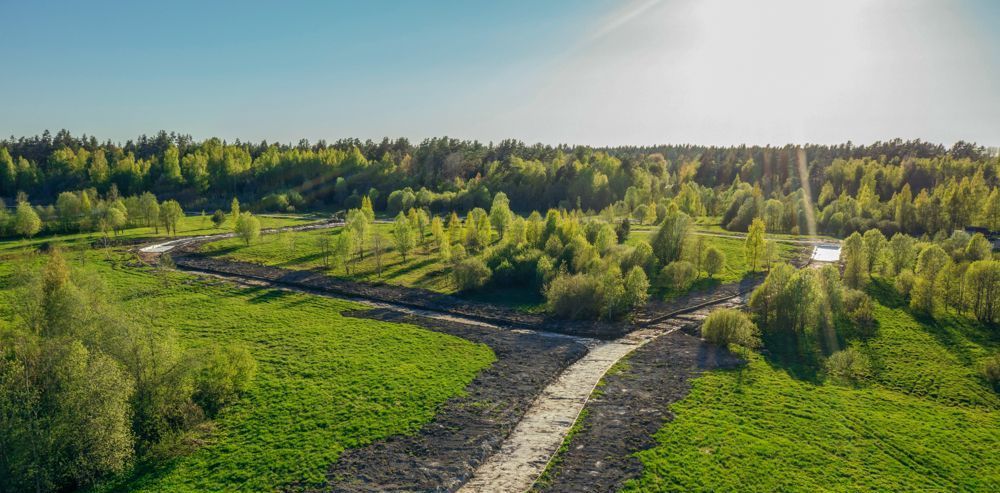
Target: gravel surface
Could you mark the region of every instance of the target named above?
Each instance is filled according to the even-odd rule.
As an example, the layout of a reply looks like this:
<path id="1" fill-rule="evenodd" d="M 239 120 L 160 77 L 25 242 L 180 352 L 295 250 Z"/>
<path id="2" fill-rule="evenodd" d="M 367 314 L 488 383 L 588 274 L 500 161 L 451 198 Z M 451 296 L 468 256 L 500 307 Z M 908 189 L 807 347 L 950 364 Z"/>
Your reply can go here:
<path id="1" fill-rule="evenodd" d="M 713 346 L 687 333 L 696 331 L 700 325 L 693 316 L 686 323 L 684 330 L 670 333 L 652 341 L 633 352 L 625 361 L 621 371 L 608 373 L 599 391 L 588 403 L 582 426 L 569 443 L 568 449 L 557 458 L 550 467 L 544 484 L 536 484 L 536 492 L 617 492 L 626 481 L 642 473 L 642 464 L 632 454 L 655 445 L 654 434 L 674 416 L 668 409 L 671 404 L 684 398 L 690 390 L 690 380 L 704 371 L 716 368 L 730 368 L 742 364 L 742 360 L 726 350 Z"/>

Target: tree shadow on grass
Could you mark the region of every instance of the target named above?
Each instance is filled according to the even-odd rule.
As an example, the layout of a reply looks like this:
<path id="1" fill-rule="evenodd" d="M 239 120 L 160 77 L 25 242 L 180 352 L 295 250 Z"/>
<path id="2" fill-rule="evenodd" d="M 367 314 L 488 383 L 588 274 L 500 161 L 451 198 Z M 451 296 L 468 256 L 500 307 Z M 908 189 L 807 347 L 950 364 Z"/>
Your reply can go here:
<path id="1" fill-rule="evenodd" d="M 183 457 L 178 457 L 164 462 L 150 461 L 139 461 L 129 473 L 99 484 L 91 490 L 107 493 L 124 493 L 133 491 L 137 488 L 155 486 L 161 479 L 170 475 L 180 462 Z"/>
<path id="2" fill-rule="evenodd" d="M 282 267 L 299 265 L 317 261 L 323 258 L 323 254 L 321 253 L 315 253 L 304 255 L 291 259 L 281 262 L 277 265 Z"/>
<path id="3" fill-rule="evenodd" d="M 945 348 L 959 359 L 963 364 L 970 365 L 975 363 L 976 356 L 970 351 L 967 342 L 986 348 L 1000 346 L 1000 332 L 993 330 L 964 314 L 951 312 L 947 309 L 934 318 L 928 315 L 910 310 L 905 298 L 887 281 L 881 278 L 872 278 L 866 290 L 871 297 L 887 308 L 903 310 L 914 318 L 926 332 L 932 336 Z"/>
<path id="4" fill-rule="evenodd" d="M 383 273 L 383 278 L 395 278 L 423 268 L 434 263 L 436 259 L 432 258 L 426 258 L 416 263 L 412 257 L 407 263 L 399 262 L 393 265 L 398 266 L 398 267 Z"/>
<path id="5" fill-rule="evenodd" d="M 762 352 L 767 362 L 775 369 L 783 370 L 790 376 L 798 380 L 815 384 L 822 384 L 822 362 L 818 350 L 804 350 L 800 338 L 809 336 L 783 332 L 764 336 L 764 347 L 768 349 Z"/>
<path id="6" fill-rule="evenodd" d="M 242 244 L 229 246 L 213 249 L 202 250 L 203 254 L 210 257 L 215 257 L 228 255 L 246 246 Z"/>
<path id="7" fill-rule="evenodd" d="M 906 307 L 906 301 L 904 297 L 898 293 L 894 286 L 884 279 L 879 277 L 873 277 L 866 290 L 869 295 L 880 304 L 887 307 L 896 309 Z"/>
<path id="8" fill-rule="evenodd" d="M 251 297 L 247 300 L 249 303 L 258 304 L 281 300 L 294 294 L 292 292 L 276 289 L 268 289 L 262 288 L 262 292 Z"/>

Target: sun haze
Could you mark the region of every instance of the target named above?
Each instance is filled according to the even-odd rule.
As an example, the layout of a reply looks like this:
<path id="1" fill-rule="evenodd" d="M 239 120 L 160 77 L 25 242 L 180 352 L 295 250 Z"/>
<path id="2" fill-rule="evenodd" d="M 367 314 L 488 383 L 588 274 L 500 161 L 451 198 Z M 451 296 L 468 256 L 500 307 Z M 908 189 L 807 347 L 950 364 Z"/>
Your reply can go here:
<path id="1" fill-rule="evenodd" d="M 1000 143 L 1000 39 L 996 29 L 1000 8 L 986 1 L 817 1 L 637 0 L 629 2 L 589 1 L 515 2 L 484 6 L 447 2 L 302 2 L 278 8 L 270 4 L 176 2 L 168 8 L 110 2 L 52 5 L 42 1 L 5 5 L 5 39 L 0 54 L 14 66 L 0 81 L 5 100 L 0 135 L 23 135 L 62 128 L 121 140 L 167 128 L 205 137 L 273 139 L 404 136 L 413 139 L 442 135 L 490 141 L 511 137 L 533 142 L 603 145 L 687 142 L 707 144 L 872 141 L 898 137 L 947 142 L 964 139 L 991 146 Z"/>

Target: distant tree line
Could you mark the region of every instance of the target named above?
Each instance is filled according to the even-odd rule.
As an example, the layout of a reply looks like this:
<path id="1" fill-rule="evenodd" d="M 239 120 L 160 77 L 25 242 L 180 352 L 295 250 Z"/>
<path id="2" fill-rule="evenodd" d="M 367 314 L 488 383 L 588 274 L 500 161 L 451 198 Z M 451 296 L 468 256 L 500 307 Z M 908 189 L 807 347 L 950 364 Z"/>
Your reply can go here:
<path id="1" fill-rule="evenodd" d="M 936 234 L 959 225 L 982 225 L 1000 229 L 1000 196 L 996 192 L 1000 162 L 984 148 L 962 141 L 949 148 L 916 140 L 880 142 L 867 146 L 748 146 L 716 147 L 683 145 L 647 147 L 530 146 L 511 140 L 488 144 L 447 138 L 428 139 L 415 145 L 405 139 L 374 141 L 343 139 L 333 143 L 301 141 L 295 145 L 268 143 L 225 142 L 215 138 L 197 142 L 188 136 L 165 133 L 120 144 L 60 133 L 0 141 L 0 195 L 12 205 L 19 194 L 39 203 L 53 203 L 61 192 L 93 189 L 105 196 L 114 186 L 122 196 L 138 196 L 148 191 L 192 209 L 218 208 L 236 195 L 257 210 L 281 211 L 326 208 L 357 208 L 367 196 L 376 210 L 396 214 L 414 207 L 437 213 L 488 208 L 497 192 L 502 192 L 523 212 L 553 208 L 599 211 L 612 206 L 644 222 L 660 219 L 669 199 L 688 215 L 718 215 L 727 229 L 745 231 L 756 216 L 765 220 L 769 231 L 809 233 L 814 230 L 844 236 L 878 226 L 887 236 L 899 231 L 913 235 Z"/>

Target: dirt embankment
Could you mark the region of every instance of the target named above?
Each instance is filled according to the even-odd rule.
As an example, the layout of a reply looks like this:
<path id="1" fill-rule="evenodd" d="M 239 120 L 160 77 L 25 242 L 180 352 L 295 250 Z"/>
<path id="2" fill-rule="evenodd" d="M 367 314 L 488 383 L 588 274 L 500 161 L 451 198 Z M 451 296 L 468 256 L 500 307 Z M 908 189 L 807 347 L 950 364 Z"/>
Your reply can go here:
<path id="1" fill-rule="evenodd" d="M 208 257 L 193 251 L 197 246 L 186 246 L 175 253 L 174 260 L 178 268 L 227 275 L 232 275 L 284 285 L 328 292 L 350 298 L 358 298 L 383 302 L 411 308 L 448 313 L 493 324 L 560 333 L 576 336 L 605 339 L 615 339 L 628 333 L 633 327 L 628 322 L 614 323 L 595 321 L 569 321 L 553 319 L 542 315 L 521 312 L 514 309 L 487 303 L 469 301 L 423 289 L 380 284 L 366 283 L 334 278 L 311 270 L 297 270 Z"/>
<path id="2" fill-rule="evenodd" d="M 662 425 L 673 417 L 669 405 L 684 398 L 690 390 L 690 380 L 707 369 L 736 367 L 743 361 L 728 351 L 706 343 L 682 330 L 659 337 L 633 352 L 619 371 L 605 375 L 604 384 L 588 404 L 580 427 L 564 451 L 551 465 L 544 480 L 535 486 L 535 492 L 617 492 L 626 481 L 642 473 L 642 464 L 632 454 L 655 445 L 654 435 Z M 685 329 L 692 333 L 700 325 L 693 319 Z"/>
<path id="3" fill-rule="evenodd" d="M 453 491 L 470 477 L 477 466 L 498 449 L 505 438 L 520 420 L 535 398 L 563 369 L 587 353 L 586 347 L 572 338 L 476 326 L 403 314 L 385 309 L 375 309 L 350 314 L 397 322 L 413 323 L 430 329 L 488 345 L 495 353 L 497 361 L 479 374 L 461 395 L 447 401 L 431 423 L 427 424 L 415 435 L 393 437 L 362 448 L 347 450 L 328 471 L 328 485 L 311 488 L 315 491 L 373 492 L 378 491 Z M 310 489 L 294 484 L 289 490 Z"/>

